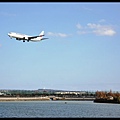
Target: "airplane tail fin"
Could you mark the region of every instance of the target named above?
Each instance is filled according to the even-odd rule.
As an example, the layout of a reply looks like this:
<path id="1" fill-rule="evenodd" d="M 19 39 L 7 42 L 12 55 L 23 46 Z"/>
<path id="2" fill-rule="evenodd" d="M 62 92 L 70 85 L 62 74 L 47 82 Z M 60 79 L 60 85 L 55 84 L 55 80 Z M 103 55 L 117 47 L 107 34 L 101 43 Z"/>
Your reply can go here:
<path id="1" fill-rule="evenodd" d="M 39 35 L 40 37 L 44 36 L 44 31 L 42 31 Z"/>

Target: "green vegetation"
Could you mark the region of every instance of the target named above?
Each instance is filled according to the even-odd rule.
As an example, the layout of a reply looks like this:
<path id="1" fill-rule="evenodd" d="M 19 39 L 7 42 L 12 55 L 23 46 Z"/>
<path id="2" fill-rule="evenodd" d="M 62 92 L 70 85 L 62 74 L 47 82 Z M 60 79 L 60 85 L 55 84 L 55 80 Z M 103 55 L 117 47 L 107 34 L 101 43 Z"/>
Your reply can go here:
<path id="1" fill-rule="evenodd" d="M 87 98 L 85 97 L 95 98 L 95 92 L 81 91 L 68 91 L 58 90 L 44 89 L 40 89 L 36 90 L 0 90 L 1 93 L 4 93 L 0 95 L 0 97 L 4 97 L 2 96 L 7 97 L 35 97 L 39 96 L 41 97 L 45 96 L 49 96 L 64 97 L 69 97 L 73 98 L 72 97 L 76 98 L 80 97 L 78 98 Z"/>

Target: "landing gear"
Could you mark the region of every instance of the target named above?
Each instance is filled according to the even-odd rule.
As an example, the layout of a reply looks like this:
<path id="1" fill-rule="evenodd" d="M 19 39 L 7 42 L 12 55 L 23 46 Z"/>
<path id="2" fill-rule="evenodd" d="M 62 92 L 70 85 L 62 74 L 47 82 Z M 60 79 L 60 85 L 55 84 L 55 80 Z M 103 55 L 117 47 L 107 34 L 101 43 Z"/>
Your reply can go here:
<path id="1" fill-rule="evenodd" d="M 25 42 L 25 40 L 22 41 Z"/>

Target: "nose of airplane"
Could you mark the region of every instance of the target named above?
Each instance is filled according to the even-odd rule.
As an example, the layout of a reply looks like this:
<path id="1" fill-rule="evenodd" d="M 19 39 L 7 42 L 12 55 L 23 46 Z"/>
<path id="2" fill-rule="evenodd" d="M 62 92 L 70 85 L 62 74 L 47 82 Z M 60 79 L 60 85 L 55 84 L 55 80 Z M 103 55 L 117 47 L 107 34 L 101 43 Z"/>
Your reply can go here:
<path id="1" fill-rule="evenodd" d="M 10 33 L 8 33 L 8 36 L 10 36 Z"/>

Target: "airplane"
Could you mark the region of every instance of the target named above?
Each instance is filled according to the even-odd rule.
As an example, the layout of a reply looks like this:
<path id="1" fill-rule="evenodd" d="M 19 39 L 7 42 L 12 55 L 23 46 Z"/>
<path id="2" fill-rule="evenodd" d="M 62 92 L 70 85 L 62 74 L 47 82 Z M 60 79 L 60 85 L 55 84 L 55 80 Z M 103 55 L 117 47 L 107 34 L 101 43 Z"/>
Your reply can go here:
<path id="1" fill-rule="evenodd" d="M 13 38 L 17 38 L 15 39 L 21 41 L 19 40 L 23 40 L 23 42 L 27 41 L 27 42 L 31 41 L 36 42 L 47 39 L 49 38 L 43 38 L 44 34 L 44 31 L 43 31 L 37 36 L 31 36 L 27 35 L 14 32 L 9 32 L 8 35 L 11 39 Z"/>

